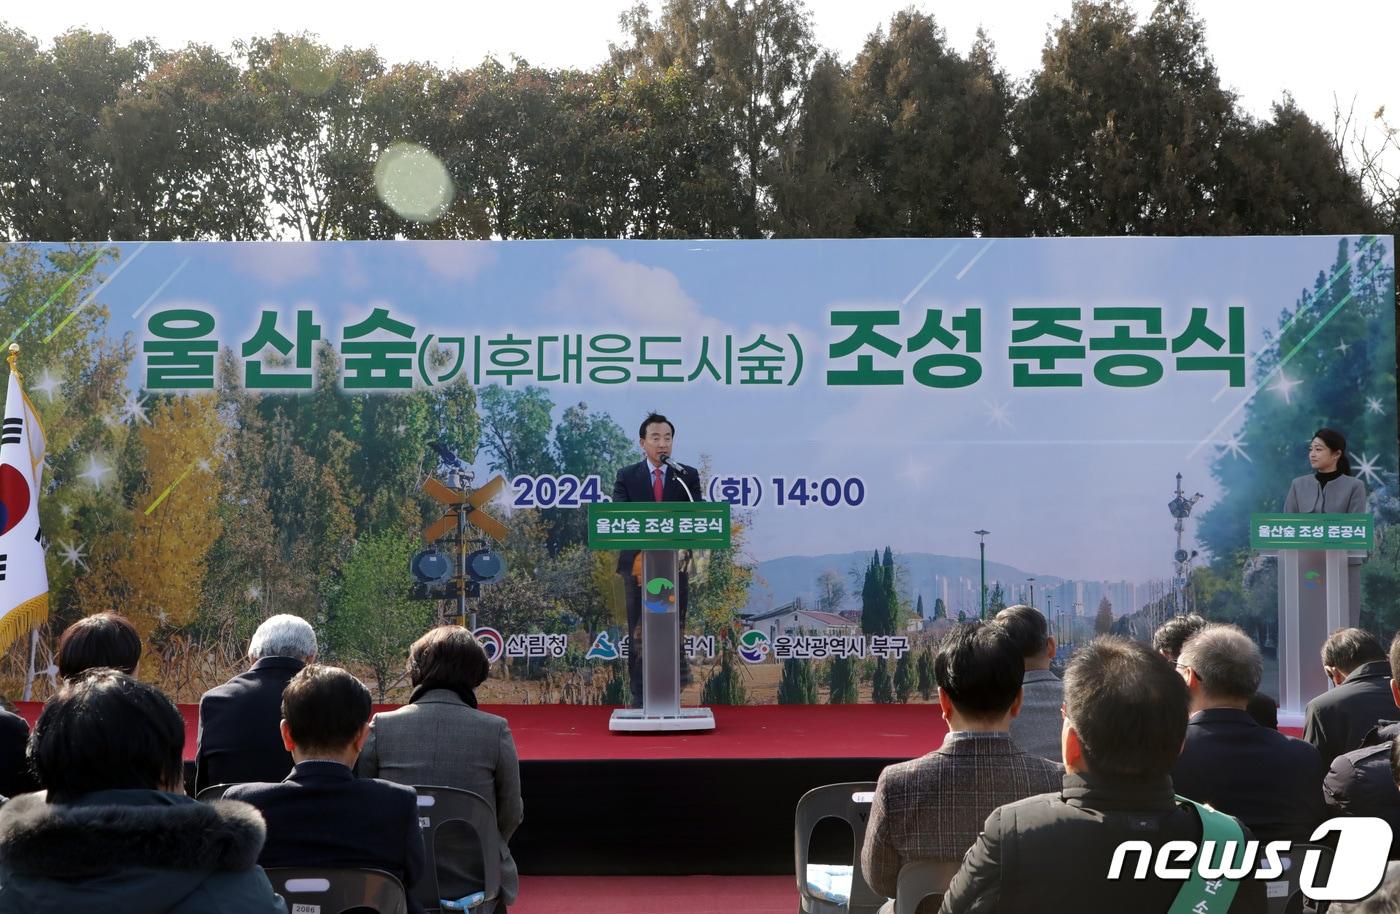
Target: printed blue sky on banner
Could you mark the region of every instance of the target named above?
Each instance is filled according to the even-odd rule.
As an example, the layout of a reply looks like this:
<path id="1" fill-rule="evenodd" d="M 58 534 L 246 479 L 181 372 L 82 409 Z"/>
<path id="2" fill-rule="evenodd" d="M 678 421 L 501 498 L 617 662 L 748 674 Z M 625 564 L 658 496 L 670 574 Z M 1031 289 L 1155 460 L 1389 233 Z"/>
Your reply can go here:
<path id="1" fill-rule="evenodd" d="M 97 298 L 112 311 L 111 332 L 143 339 L 145 318 L 162 309 L 193 306 L 217 314 L 219 343 L 235 347 L 253 334 L 262 309 L 314 308 L 329 340 L 379 306 L 424 331 L 442 334 L 656 332 L 694 338 L 727 332 L 746 344 L 760 331 L 798 334 L 807 364 L 797 386 L 763 387 L 713 384 L 549 385 L 558 409 L 581 400 L 612 415 L 630 435 L 647 410 L 660 409 L 677 423 L 676 457 L 691 464 L 708 457 L 716 474 L 863 479 L 867 495 L 860 508 L 773 508 L 769 492 L 749 532 L 749 550 L 759 560 L 894 547 L 896 552 L 976 556 L 975 529 L 990 529 L 988 557 L 1041 576 L 1140 581 L 1170 577 L 1174 537 L 1166 507 L 1179 471 L 1188 493 L 1203 492 L 1198 516 L 1220 495 L 1208 468 L 1242 420 L 1241 401 L 1280 392 L 1226 387 L 1224 372 L 1174 372 L 1148 388 L 1120 389 L 1095 384 L 1086 360 L 1082 388 L 1034 389 L 1013 386 L 1007 350 L 1012 306 L 1073 305 L 1085 310 L 1108 305 L 1162 307 L 1169 339 L 1184 326 L 1190 307 L 1209 307 L 1219 328 L 1229 307 L 1244 306 L 1248 354 L 1258 353 L 1281 317 L 1336 260 L 1337 237 L 1254 238 L 924 239 L 734 242 L 427 242 L 122 244 L 118 273 Z M 831 309 L 901 309 L 903 336 L 913 332 L 927 307 L 960 312 L 969 306 L 983 309 L 982 379 L 970 387 L 949 391 L 919 386 L 840 388 L 825 383 L 826 346 L 847 334 L 827 322 Z M 1308 472 L 1306 444 L 1317 417 L 1297 417 L 1298 476 Z M 130 381 L 139 386 L 145 366 L 138 354 Z M 1391 239 L 1384 237 L 1385 260 L 1393 271 Z M 1393 335 L 1394 326 L 1372 326 L 1374 335 Z M 1368 451 L 1368 442 L 1352 440 L 1352 451 Z M 1394 393 L 1381 406 L 1395 416 Z"/>

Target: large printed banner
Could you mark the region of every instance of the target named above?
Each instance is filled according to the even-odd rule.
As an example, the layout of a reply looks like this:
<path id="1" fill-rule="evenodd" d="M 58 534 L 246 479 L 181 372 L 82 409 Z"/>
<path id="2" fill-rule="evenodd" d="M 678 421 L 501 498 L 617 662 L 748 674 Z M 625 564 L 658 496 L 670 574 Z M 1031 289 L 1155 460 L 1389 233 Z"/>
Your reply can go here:
<path id="1" fill-rule="evenodd" d="M 1400 549 L 1384 533 L 1397 514 L 1394 251 L 1388 236 L 1250 238 L 918 239 L 848 241 L 165 243 L 84 246 L 11 244 L 0 249 L 0 332 L 21 346 L 20 367 L 51 439 L 41 511 L 57 620 L 115 605 L 137 618 L 154 647 L 151 672 L 193 692 L 266 614 L 295 611 L 316 622 L 327 658 L 352 665 L 389 696 L 401 695 L 406 645 L 456 602 L 410 601 L 409 562 L 444 509 L 420 488 L 430 474 L 452 485 L 452 455 L 464 460 L 474 487 L 501 473 L 507 485 L 488 510 L 512 532 L 495 550 L 507 569 L 468 603 L 501 671 L 492 700 L 617 701 L 627 644 L 615 555 L 587 550 L 586 504 L 608 500 L 619 468 L 639 460 L 639 422 L 655 410 L 675 425 L 674 457 L 701 470 L 705 498 L 731 504 L 733 548 L 694 557 L 686 647 L 701 683 L 720 674 L 748 700 L 917 700 L 929 684 L 919 656 L 942 626 L 1022 601 L 1044 609 L 1066 650 L 1101 629 L 1144 635 L 1162 616 L 1190 607 L 1233 618 L 1269 648 L 1277 638 L 1272 564 L 1250 552 L 1250 515 L 1281 510 L 1291 478 L 1308 473 L 1307 444 L 1319 426 L 1345 434 L 1351 466 L 1368 488 L 1378 551 Z M 1394 628 L 1386 600 L 1395 559 L 1366 566 L 1365 618 Z"/>

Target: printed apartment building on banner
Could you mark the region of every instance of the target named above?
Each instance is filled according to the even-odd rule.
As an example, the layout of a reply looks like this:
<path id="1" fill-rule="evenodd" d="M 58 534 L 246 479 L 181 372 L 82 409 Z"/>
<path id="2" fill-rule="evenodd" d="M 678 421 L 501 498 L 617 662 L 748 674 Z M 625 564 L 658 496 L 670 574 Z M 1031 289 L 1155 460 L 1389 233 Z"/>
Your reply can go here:
<path id="1" fill-rule="evenodd" d="M 39 516 L 39 505 L 45 448 L 43 427 L 22 389 L 16 354 L 12 349 L 0 451 L 0 614 L 0 650 L 46 619 L 48 610 L 48 586 Z"/>

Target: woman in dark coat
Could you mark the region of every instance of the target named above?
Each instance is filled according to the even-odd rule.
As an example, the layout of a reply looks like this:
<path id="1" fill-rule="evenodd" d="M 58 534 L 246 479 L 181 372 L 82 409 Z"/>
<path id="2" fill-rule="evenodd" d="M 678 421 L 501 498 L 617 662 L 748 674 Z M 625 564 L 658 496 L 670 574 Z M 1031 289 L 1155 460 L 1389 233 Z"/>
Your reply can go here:
<path id="1" fill-rule="evenodd" d="M 112 669 L 100 669 L 66 685 L 46 707 L 35 726 L 29 750 L 33 766 L 47 792 L 22 795 L 0 807 L 0 914 L 67 914 L 78 911 L 108 911 L 126 914 L 285 914 L 287 909 L 256 862 L 265 835 L 262 817 L 250 806 L 232 801 L 204 805 L 182 794 L 183 720 L 174 705 L 156 689 Z"/>

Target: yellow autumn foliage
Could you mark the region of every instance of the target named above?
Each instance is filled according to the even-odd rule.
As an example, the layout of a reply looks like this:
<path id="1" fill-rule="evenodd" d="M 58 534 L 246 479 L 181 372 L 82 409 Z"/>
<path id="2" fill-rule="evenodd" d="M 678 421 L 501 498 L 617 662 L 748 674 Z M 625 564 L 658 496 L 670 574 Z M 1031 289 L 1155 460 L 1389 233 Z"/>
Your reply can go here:
<path id="1" fill-rule="evenodd" d="M 129 533 L 116 534 L 127 541 L 107 543 L 112 557 L 100 574 L 89 574 L 77 582 L 84 613 L 114 609 L 128 616 L 150 649 L 150 636 L 161 625 L 177 627 L 191 622 L 197 609 L 208 551 L 221 532 L 218 507 L 221 490 L 217 472 L 220 461 L 219 440 L 224 430 L 213 394 L 164 399 L 150 409 L 149 424 L 138 429 L 145 452 L 145 483 L 132 502 L 133 527 Z"/>

